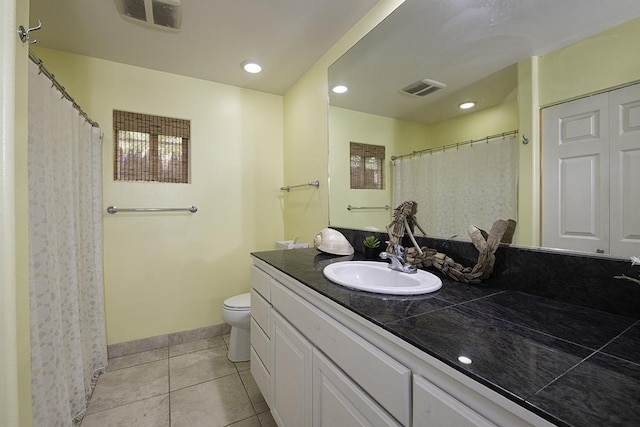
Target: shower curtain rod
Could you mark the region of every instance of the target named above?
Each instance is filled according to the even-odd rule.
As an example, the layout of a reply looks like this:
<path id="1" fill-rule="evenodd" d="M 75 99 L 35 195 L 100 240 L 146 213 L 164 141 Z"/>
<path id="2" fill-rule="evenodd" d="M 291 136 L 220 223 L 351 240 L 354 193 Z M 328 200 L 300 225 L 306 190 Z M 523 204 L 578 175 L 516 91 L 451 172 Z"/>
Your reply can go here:
<path id="1" fill-rule="evenodd" d="M 450 144 L 444 146 L 414 151 L 411 153 L 398 156 L 392 156 L 391 159 L 392 161 L 425 153 L 431 154 L 438 151 L 445 151 L 451 148 L 457 148 L 466 145 L 481 142 L 488 142 L 494 139 L 503 138 L 503 140 L 506 136 L 517 135 L 519 130 L 515 130 L 509 131 L 483 137 Z"/>
<path id="2" fill-rule="evenodd" d="M 72 104 L 73 108 L 75 108 L 84 119 L 94 127 L 99 127 L 99 124 L 91 119 L 89 117 L 68 93 L 62 85 L 58 82 L 53 74 L 44 66 L 43 61 L 34 54 L 30 48 L 29 50 L 29 57 L 39 68 L 41 73 L 51 80 L 52 84 L 59 90 L 65 99 L 69 100 Z"/>

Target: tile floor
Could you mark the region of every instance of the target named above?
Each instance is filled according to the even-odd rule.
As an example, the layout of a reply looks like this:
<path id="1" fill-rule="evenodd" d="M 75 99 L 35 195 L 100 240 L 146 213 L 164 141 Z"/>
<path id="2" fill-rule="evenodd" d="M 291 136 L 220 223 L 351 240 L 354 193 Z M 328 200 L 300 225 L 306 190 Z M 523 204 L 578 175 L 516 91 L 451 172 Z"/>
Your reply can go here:
<path id="1" fill-rule="evenodd" d="M 80 427 L 138 426 L 151 427 L 215 427 L 219 426 L 248 427 L 270 427 L 276 425 L 262 396 L 250 372 L 249 362 L 233 363 L 226 358 L 228 335 L 161 348 L 111 359 L 106 372 L 100 377 Z"/>

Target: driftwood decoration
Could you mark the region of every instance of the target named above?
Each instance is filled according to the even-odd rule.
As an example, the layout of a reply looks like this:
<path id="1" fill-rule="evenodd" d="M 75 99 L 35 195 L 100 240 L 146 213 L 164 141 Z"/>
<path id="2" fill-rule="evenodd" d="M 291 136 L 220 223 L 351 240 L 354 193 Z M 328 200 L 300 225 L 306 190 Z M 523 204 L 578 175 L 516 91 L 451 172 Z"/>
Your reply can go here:
<path id="1" fill-rule="evenodd" d="M 511 219 L 507 220 L 500 219 L 496 221 L 488 233 L 471 224 L 468 231 L 472 241 L 479 253 L 477 262 L 474 267 L 465 267 L 445 254 L 426 247 L 419 247 L 413 235 L 414 225 L 418 227 L 422 233 L 427 235 L 418 224 L 415 218 L 417 211 L 417 203 L 413 201 L 406 201 L 394 210 L 393 221 L 386 227 L 389 235 L 389 250 L 391 250 L 394 243 L 400 244 L 405 232 L 407 232 L 414 246 L 406 250 L 406 261 L 419 268 L 433 267 L 446 274 L 453 279 L 465 283 L 478 283 L 489 277 L 493 270 L 495 262 L 495 253 L 500 243 L 511 243 L 517 222 Z"/>
<path id="2" fill-rule="evenodd" d="M 426 236 L 426 233 L 417 222 L 415 216 L 417 212 L 417 202 L 413 201 L 404 201 L 401 205 L 394 209 L 392 222 L 386 227 L 389 238 L 387 250 L 389 252 L 393 252 L 393 247 L 397 244 L 402 245 L 402 239 L 407 231 L 412 242 L 419 254 L 423 254 L 413 235 L 415 226 Z"/>

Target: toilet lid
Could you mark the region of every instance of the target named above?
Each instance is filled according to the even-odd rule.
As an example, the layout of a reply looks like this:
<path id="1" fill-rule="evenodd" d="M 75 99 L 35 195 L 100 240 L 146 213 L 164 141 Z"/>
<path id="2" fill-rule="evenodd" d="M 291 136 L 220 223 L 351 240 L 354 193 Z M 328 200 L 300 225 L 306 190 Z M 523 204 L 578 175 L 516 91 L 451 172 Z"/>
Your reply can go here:
<path id="1" fill-rule="evenodd" d="M 229 298 L 224 301 L 224 306 L 231 309 L 249 309 L 251 305 L 250 298 L 250 293 L 244 293 Z"/>

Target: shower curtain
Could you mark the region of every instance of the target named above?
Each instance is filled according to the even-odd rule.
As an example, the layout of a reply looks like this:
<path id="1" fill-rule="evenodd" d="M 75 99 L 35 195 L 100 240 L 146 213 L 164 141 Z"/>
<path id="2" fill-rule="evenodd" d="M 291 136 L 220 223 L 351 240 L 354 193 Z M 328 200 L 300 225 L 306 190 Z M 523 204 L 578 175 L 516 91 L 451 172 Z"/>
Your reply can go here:
<path id="1" fill-rule="evenodd" d="M 456 237 L 469 240 L 467 231 L 468 225 L 473 224 L 488 231 L 496 219 L 517 219 L 518 146 L 515 137 L 507 137 L 502 139 L 487 142 L 480 142 L 413 157 L 394 160 L 394 182 L 393 201 L 395 207 L 407 200 L 415 200 L 418 204 L 417 221 L 428 235 L 434 237 Z"/>
<path id="2" fill-rule="evenodd" d="M 106 365 L 107 357 L 103 297 L 101 187 L 101 130 L 87 123 L 44 75 L 40 75 L 38 65 L 29 62 L 28 164 L 29 218 L 29 260 L 32 393 L 32 414 L 34 426 L 69 426 L 83 415 L 95 380 Z"/>

